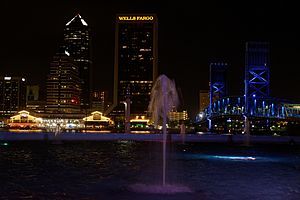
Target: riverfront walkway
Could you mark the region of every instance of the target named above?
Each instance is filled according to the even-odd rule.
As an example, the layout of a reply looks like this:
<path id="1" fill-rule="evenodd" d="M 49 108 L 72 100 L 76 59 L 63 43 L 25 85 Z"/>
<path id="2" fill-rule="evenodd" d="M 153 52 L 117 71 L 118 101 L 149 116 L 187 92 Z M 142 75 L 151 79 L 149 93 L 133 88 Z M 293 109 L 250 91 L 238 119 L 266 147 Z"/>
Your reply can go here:
<path id="1" fill-rule="evenodd" d="M 16 133 L 12 132 L 0 132 L 0 141 L 41 141 L 45 140 L 76 141 L 98 141 L 121 140 L 144 141 L 156 141 L 158 142 L 163 140 L 162 134 L 138 134 L 116 133 L 60 133 L 58 134 L 42 132 L 34 133 L 27 132 L 25 133 L 20 132 Z M 202 142 L 207 143 L 211 142 L 218 143 L 244 143 L 247 141 L 247 137 L 244 135 L 217 134 L 210 133 L 197 133 L 193 134 L 186 134 L 183 136 L 179 134 L 168 134 L 168 142 Z M 295 144 L 300 145 L 300 136 L 259 136 L 251 135 L 248 141 L 252 143 L 264 143 L 287 144 Z"/>

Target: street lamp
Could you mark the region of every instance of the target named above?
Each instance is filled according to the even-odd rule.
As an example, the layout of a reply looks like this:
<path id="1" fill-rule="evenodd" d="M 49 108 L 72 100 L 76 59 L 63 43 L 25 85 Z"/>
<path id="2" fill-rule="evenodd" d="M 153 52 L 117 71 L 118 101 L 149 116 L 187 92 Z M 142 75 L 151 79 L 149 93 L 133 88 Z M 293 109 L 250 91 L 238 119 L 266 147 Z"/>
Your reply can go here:
<path id="1" fill-rule="evenodd" d="M 125 133 L 130 133 L 130 99 L 128 102 L 127 98 L 128 99 L 127 97 L 126 101 L 122 101 L 122 102 L 125 106 Z"/>
<path id="2" fill-rule="evenodd" d="M 124 102 L 125 108 L 125 133 L 130 133 L 130 106 L 131 102 L 130 97 L 130 86 L 128 86 L 126 90 L 126 94 L 125 98 L 126 97 L 125 101 L 122 101 L 123 104 Z"/>

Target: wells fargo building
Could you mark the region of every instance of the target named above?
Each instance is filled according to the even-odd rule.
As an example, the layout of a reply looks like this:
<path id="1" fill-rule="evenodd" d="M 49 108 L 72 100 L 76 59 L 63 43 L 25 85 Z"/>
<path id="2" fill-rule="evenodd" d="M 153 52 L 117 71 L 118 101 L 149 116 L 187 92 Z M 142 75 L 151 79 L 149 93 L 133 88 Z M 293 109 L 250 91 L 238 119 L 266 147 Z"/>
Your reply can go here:
<path id="1" fill-rule="evenodd" d="M 155 14 L 120 14 L 116 16 L 115 43 L 115 53 L 114 76 L 114 105 L 116 106 L 120 104 L 120 102 L 124 101 L 128 92 L 130 93 L 131 107 L 131 114 L 144 114 L 147 110 L 150 98 L 150 95 L 153 83 L 157 75 L 157 46 L 158 42 L 157 35 L 158 22 Z"/>

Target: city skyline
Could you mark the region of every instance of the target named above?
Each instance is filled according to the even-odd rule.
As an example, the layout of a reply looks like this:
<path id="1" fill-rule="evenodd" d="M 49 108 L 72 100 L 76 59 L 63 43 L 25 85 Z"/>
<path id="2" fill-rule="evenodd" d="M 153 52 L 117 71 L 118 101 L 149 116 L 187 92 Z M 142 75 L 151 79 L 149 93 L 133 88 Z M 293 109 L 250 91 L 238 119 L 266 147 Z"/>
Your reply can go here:
<path id="1" fill-rule="evenodd" d="M 96 4 L 90 2 L 68 1 L 64 2 L 50 1 L 47 7 L 36 2 L 21 2 L 17 7 L 8 1 L 4 1 L 4 10 L 1 14 L 6 31 L 1 31 L 1 37 L 5 39 L 1 51 L 0 63 L 2 76 L 8 75 L 15 76 L 25 76 L 29 82 L 43 84 L 50 66 L 50 60 L 57 50 L 59 43 L 62 38 L 65 24 L 73 18 L 78 12 L 84 18 L 91 27 L 91 31 L 93 44 L 92 55 L 94 63 L 94 88 L 113 91 L 114 39 L 114 21 L 117 13 L 156 13 L 159 21 L 158 32 L 158 74 L 165 74 L 174 80 L 182 93 L 185 106 L 192 115 L 198 111 L 198 94 L 201 89 L 208 89 L 209 73 L 209 62 L 213 59 L 224 59 L 229 65 L 229 94 L 235 95 L 243 94 L 243 84 L 245 64 L 245 41 L 266 41 L 270 43 L 270 95 L 276 97 L 299 101 L 300 95 L 294 87 L 299 84 L 298 76 L 299 70 L 297 59 L 299 52 L 299 42 L 297 38 L 298 32 L 296 25 L 297 14 L 292 5 L 263 3 L 259 4 L 236 4 L 212 2 L 197 7 L 191 0 L 186 6 L 182 6 L 177 3 L 153 1 L 134 1 L 126 2 L 116 1 Z"/>

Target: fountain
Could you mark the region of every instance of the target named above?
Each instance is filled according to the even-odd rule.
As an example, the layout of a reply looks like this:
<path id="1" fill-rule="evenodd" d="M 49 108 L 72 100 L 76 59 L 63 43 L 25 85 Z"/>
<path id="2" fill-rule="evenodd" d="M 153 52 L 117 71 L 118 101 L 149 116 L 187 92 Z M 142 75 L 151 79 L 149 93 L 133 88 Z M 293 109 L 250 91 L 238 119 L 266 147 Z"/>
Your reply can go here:
<path id="1" fill-rule="evenodd" d="M 163 153 L 162 151 L 163 157 L 163 178 L 162 182 L 164 187 L 166 185 L 165 181 L 166 173 L 166 147 L 167 133 L 166 126 L 167 120 L 167 116 L 171 109 L 178 106 L 178 96 L 175 84 L 175 82 L 171 80 L 166 76 L 164 75 L 160 75 L 157 79 L 155 83 L 152 88 L 151 95 L 151 99 L 149 105 L 148 111 L 152 114 L 152 119 L 155 125 L 157 125 L 160 118 L 164 119 L 163 120 L 163 125 L 162 123 L 163 131 Z"/>
<path id="2" fill-rule="evenodd" d="M 163 160 L 162 169 L 162 185 L 154 185 L 136 184 L 131 186 L 131 189 L 136 192 L 147 193 L 170 194 L 178 193 L 191 192 L 191 191 L 188 187 L 179 185 L 172 185 L 166 183 L 166 160 L 167 138 L 167 131 L 166 127 L 168 114 L 171 110 L 173 108 L 178 106 L 179 100 L 176 88 L 174 81 L 169 79 L 166 75 L 160 75 L 157 79 L 155 83 L 152 88 L 151 94 L 151 98 L 148 109 L 152 116 L 153 121 L 155 126 L 159 124 L 162 118 L 163 141 L 162 162 Z"/>

